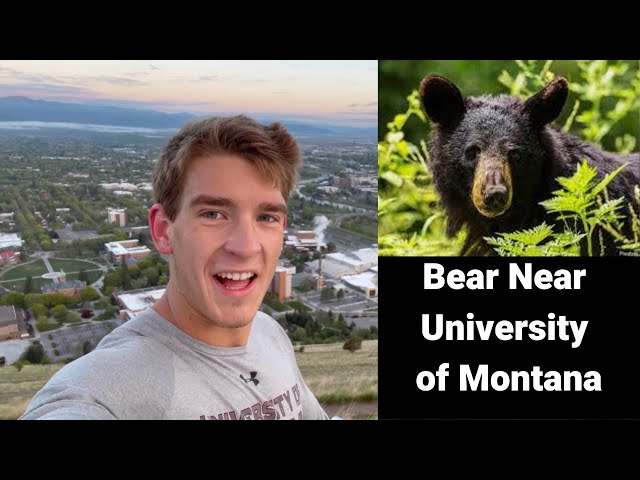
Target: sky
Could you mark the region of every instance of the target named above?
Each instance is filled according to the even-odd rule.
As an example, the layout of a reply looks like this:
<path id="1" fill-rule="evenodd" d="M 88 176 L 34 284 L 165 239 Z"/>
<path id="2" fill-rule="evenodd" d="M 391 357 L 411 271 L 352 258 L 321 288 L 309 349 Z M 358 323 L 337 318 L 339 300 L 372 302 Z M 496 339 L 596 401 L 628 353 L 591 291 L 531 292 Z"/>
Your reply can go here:
<path id="1" fill-rule="evenodd" d="M 0 97 L 13 96 L 24 96 L 35 99 L 147 109 L 171 113 L 185 112 L 196 114 L 244 114 L 316 123 L 325 123 L 357 127 L 377 127 L 377 60 L 253 61 L 130 60 L 122 61 L 71 61 L 53 60 L 31 61 L 0 61 Z"/>

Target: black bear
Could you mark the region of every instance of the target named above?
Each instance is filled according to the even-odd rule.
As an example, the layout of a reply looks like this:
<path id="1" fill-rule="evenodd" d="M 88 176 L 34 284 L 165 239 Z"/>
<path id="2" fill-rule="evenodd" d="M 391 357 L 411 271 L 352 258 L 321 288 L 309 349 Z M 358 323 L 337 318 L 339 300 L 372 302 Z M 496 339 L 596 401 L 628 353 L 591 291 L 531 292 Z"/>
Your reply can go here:
<path id="1" fill-rule="evenodd" d="M 432 135 L 429 144 L 430 162 L 435 184 L 448 217 L 447 233 L 452 236 L 466 224 L 468 233 L 462 254 L 495 254 L 482 238 L 500 232 L 510 232 L 532 227 L 546 221 L 550 224 L 554 223 L 539 202 L 550 198 L 559 185 L 555 179 L 560 176 L 569 177 L 576 172 L 577 165 L 585 159 L 598 170 L 600 177 L 624 164 L 629 163 L 607 187 L 609 198 L 625 197 L 624 210 L 626 221 L 624 233 L 631 239 L 631 224 L 628 204 L 639 210 L 633 196 L 634 186 L 640 184 L 640 154 L 622 155 L 606 152 L 573 136 L 548 126 L 561 112 L 568 95 L 568 84 L 565 78 L 557 77 L 543 89 L 525 101 L 507 95 L 470 97 L 465 99 L 453 83 L 440 76 L 428 76 L 422 80 L 419 90 L 423 108 L 432 123 Z M 614 238 L 603 230 L 594 236 L 595 253 L 609 255 L 617 254 Z"/>

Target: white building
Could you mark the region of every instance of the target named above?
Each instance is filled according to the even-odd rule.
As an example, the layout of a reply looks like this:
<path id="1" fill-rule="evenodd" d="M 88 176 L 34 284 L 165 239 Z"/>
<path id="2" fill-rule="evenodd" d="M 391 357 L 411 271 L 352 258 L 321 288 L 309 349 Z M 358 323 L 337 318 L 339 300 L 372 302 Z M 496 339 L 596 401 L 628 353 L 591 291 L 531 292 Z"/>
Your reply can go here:
<path id="1" fill-rule="evenodd" d="M 118 294 L 114 294 L 115 299 L 121 308 L 120 315 L 122 319 L 129 320 L 139 313 L 150 307 L 163 296 L 166 286 L 154 288 L 130 291 Z"/>
<path id="2" fill-rule="evenodd" d="M 124 259 L 131 258 L 138 260 L 144 259 L 152 253 L 150 249 L 145 246 L 138 246 L 138 239 L 131 239 L 129 240 L 119 241 L 106 243 L 105 246 L 109 254 L 111 261 L 115 263 L 121 263 Z"/>
<path id="3" fill-rule="evenodd" d="M 108 208 L 107 213 L 108 218 L 107 219 L 108 223 L 112 223 L 118 226 L 122 227 L 126 226 L 127 222 L 127 208 Z"/>
<path id="4" fill-rule="evenodd" d="M 14 233 L 5 234 L 0 232 L 0 251 L 11 248 L 20 249 L 24 242 L 19 236 L 18 234 Z"/>

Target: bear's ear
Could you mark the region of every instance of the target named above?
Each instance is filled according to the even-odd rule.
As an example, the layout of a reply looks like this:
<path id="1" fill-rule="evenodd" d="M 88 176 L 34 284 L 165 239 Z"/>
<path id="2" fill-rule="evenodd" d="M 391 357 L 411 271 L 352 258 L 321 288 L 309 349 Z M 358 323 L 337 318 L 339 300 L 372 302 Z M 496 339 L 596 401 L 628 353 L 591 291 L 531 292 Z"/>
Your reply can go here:
<path id="1" fill-rule="evenodd" d="M 447 130 L 452 130 L 459 124 L 463 117 L 465 112 L 464 100 L 458 88 L 450 81 L 442 77 L 432 75 L 424 78 L 421 83 L 419 89 L 419 93 L 422 101 L 423 109 L 432 122 Z"/>
<path id="2" fill-rule="evenodd" d="M 548 124 L 558 117 L 562 110 L 568 95 L 568 83 L 566 79 L 562 77 L 556 77 L 552 82 L 539 92 L 528 99 L 524 104 L 523 109 L 537 125 L 542 126 Z"/>

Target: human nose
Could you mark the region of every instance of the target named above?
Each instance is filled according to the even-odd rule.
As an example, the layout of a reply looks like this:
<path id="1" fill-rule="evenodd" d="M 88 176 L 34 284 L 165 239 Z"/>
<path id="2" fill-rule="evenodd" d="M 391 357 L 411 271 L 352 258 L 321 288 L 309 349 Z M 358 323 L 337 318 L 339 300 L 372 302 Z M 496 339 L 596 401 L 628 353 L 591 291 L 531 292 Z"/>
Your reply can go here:
<path id="1" fill-rule="evenodd" d="M 225 244 L 226 251 L 240 256 L 247 257 L 258 254 L 261 249 L 261 245 L 258 239 L 254 224 L 248 221 L 239 221 L 233 225 L 230 235 Z"/>

